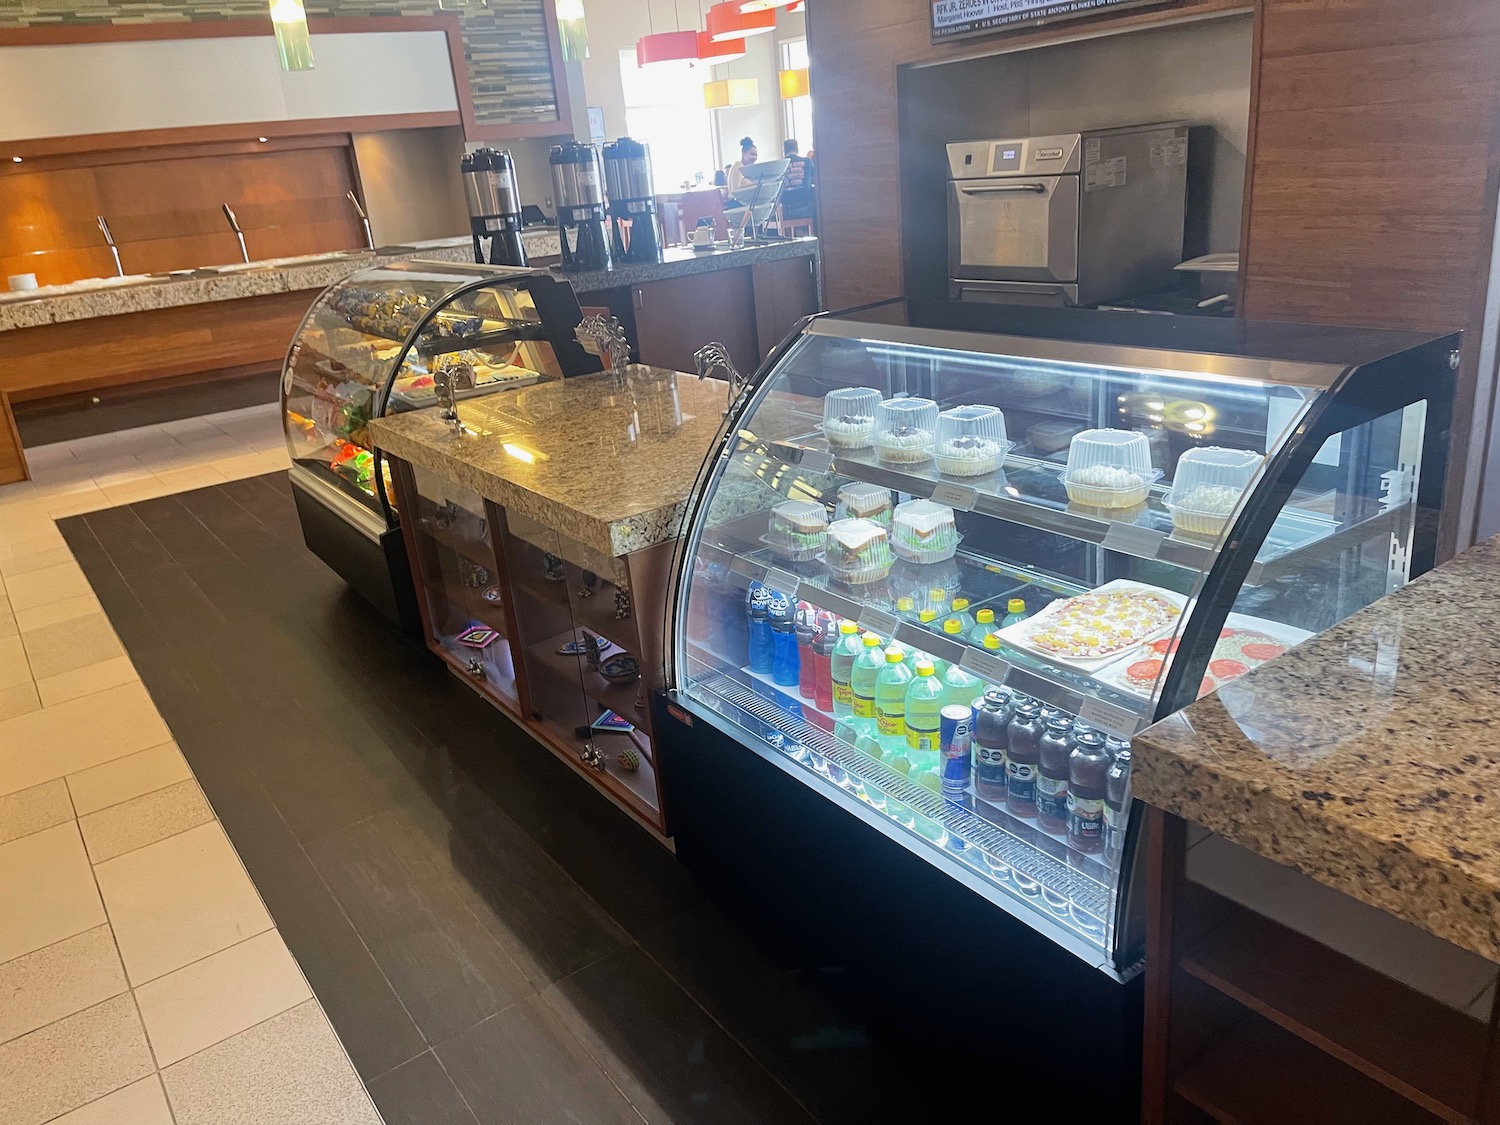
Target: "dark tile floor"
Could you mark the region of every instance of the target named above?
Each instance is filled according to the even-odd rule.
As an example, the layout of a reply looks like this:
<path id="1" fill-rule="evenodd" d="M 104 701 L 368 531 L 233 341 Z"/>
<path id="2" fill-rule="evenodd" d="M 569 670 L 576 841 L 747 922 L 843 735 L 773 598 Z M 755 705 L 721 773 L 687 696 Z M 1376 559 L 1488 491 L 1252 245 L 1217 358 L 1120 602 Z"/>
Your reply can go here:
<path id="1" fill-rule="evenodd" d="M 284 473 L 70 518 L 62 530 L 386 1119 L 391 1125 L 562 1122 L 763 1123 L 922 1121 L 937 1113 L 938 1065 L 908 1068 L 873 1045 L 838 974 L 780 964 L 745 933 L 668 852 L 363 603 L 304 548 Z"/>

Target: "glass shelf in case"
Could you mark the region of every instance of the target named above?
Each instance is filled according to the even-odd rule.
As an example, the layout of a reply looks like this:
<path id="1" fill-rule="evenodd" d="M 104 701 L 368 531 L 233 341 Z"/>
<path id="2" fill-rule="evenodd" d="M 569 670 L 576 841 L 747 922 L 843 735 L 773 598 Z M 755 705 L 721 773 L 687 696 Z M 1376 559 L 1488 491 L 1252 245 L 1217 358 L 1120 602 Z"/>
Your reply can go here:
<path id="1" fill-rule="evenodd" d="M 679 566 L 671 680 L 676 696 L 723 720 L 726 732 L 1093 963 L 1120 976 L 1140 961 L 1142 902 L 1132 892 L 1138 830 L 1128 794 L 1128 741 L 1145 725 L 1263 663 L 1405 582 L 1432 558 L 1431 529 L 1419 530 L 1417 510 L 1441 495 L 1451 342 L 1378 332 L 1340 360 L 1304 329 L 1265 332 L 1267 355 L 1116 346 L 823 318 L 812 320 L 747 390 L 699 484 Z M 954 686 L 944 704 L 969 691 L 971 734 L 932 747 L 929 715 L 909 726 L 904 677 L 893 671 L 876 694 L 851 682 L 849 707 L 837 695 L 848 669 L 830 664 L 835 703 L 825 708 L 781 662 L 825 661 L 823 639 L 795 647 L 785 635 L 817 619 L 819 639 L 845 621 L 907 668 L 924 657 Z M 767 539 L 771 510 L 787 499 L 825 507 L 824 552 L 774 553 L 785 536 Z M 978 436 L 940 450 L 920 419 L 963 406 L 1003 411 L 1005 444 Z M 1053 720 L 1055 737 L 1039 751 L 1029 718 L 996 745 L 979 745 L 980 700 L 997 687 L 1015 710 Z M 922 399 L 915 409 L 829 418 L 824 399 L 859 403 Z M 918 497 L 950 510 L 913 522 L 901 520 L 899 505 Z M 953 556 L 917 549 L 936 526 L 960 540 Z M 890 434 L 860 438 L 897 415 L 919 419 Z M 840 528 L 839 516 L 864 513 L 878 522 Z M 1235 465 L 1235 474 L 1214 478 L 1201 464 Z M 974 467 L 983 474 L 947 475 L 939 466 Z M 995 743 L 993 700 L 985 738 Z M 803 519 L 814 538 L 823 522 Z"/>

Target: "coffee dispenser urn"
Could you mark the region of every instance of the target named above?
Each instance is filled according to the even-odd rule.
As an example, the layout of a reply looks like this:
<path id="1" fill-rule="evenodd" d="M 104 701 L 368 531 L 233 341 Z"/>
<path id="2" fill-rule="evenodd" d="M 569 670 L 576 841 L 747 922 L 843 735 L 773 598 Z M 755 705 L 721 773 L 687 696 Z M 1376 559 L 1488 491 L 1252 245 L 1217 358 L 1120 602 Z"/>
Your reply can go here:
<path id="1" fill-rule="evenodd" d="M 482 148 L 461 157 L 461 172 L 470 219 L 475 263 L 524 267 L 528 264 L 521 240 L 522 210 L 512 157 L 508 151 Z M 486 258 L 482 240 L 488 240 L 489 252 Z"/>
<path id="2" fill-rule="evenodd" d="M 557 218 L 563 271 L 582 271 L 608 269 L 612 263 L 605 227 L 606 210 L 599 148 L 593 145 L 569 141 L 551 147 L 549 161 L 557 210 Z"/>
<path id="3" fill-rule="evenodd" d="M 657 227 L 655 193 L 648 145 L 625 136 L 603 146 L 603 161 L 614 256 L 622 262 L 661 262 L 662 250 Z"/>

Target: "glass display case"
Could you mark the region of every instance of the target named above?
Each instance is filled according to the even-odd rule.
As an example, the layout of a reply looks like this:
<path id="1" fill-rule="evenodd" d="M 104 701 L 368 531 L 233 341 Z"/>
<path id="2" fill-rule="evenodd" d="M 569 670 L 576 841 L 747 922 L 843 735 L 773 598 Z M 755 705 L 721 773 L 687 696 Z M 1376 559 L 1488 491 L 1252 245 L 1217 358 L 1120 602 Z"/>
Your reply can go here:
<path id="1" fill-rule="evenodd" d="M 1432 563 L 1450 417 L 1454 338 L 1231 324 L 1213 329 L 1219 342 L 1205 348 L 1128 346 L 872 322 L 868 313 L 814 318 L 770 360 L 744 394 L 702 476 L 679 557 L 669 648 L 672 777 L 691 780 L 709 745 L 738 743 L 870 827 L 1118 981 L 1134 975 L 1144 954 L 1140 824 L 1129 795 L 1130 739 L 1145 725 L 1265 662 L 1401 585 Z M 723 766 L 673 805 L 694 808 L 679 834 L 715 819 L 733 799 L 748 833 L 755 829 L 746 794 L 716 794 Z"/>
<path id="2" fill-rule="evenodd" d="M 294 493 L 309 547 L 388 614 L 414 629 L 414 600 L 401 551 L 398 517 L 388 467 L 367 438 L 368 421 L 387 414 L 438 406 L 440 391 L 458 400 L 600 370 L 599 360 L 585 352 L 573 334 L 583 315 L 571 286 L 540 270 L 404 259 L 361 271 L 333 285 L 316 298 L 293 339 L 284 366 L 281 397 Z"/>

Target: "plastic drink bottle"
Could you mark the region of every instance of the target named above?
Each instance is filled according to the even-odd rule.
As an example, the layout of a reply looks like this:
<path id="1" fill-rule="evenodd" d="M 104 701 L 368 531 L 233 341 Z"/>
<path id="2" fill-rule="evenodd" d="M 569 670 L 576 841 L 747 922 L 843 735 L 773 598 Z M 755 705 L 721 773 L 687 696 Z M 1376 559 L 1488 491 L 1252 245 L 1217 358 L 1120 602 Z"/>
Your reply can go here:
<path id="1" fill-rule="evenodd" d="M 945 699 L 944 684 L 936 677 L 934 665 L 928 660 L 920 660 L 917 664 L 915 676 L 908 685 L 905 698 L 906 752 L 914 770 L 920 766 L 926 770 L 937 766 L 940 747 L 940 718 Z"/>
<path id="2" fill-rule="evenodd" d="M 787 598 L 778 591 L 773 591 L 768 614 L 773 636 L 773 660 L 771 672 L 773 682 L 780 686 L 797 687 L 799 683 L 799 660 L 793 608 Z"/>
<path id="3" fill-rule="evenodd" d="M 1024 600 L 1020 598 L 1010 598 L 1007 603 L 1007 612 L 1001 623 L 1001 628 L 1005 628 L 1011 625 L 1021 622 L 1029 617 Z"/>
<path id="4" fill-rule="evenodd" d="M 1033 817 L 1036 813 L 1036 771 L 1043 728 L 1040 718 L 1040 704 L 1029 698 L 1017 702 L 1007 732 L 1006 765 L 1006 803 L 1008 811 L 1019 817 Z"/>
<path id="5" fill-rule="evenodd" d="M 798 688 L 801 699 L 814 700 L 816 696 L 816 663 L 814 659 L 814 650 L 821 636 L 822 624 L 820 611 L 805 602 L 798 602 L 793 626 L 798 648 L 799 670 Z"/>
<path id="6" fill-rule="evenodd" d="M 940 630 L 940 625 L 936 611 L 930 608 L 922 608 L 918 613 L 918 621 L 923 627 L 936 630 Z"/>
<path id="7" fill-rule="evenodd" d="M 859 637 L 857 624 L 851 620 L 841 620 L 838 627 L 838 637 L 830 657 L 830 672 L 832 696 L 832 712 L 836 718 L 847 718 L 853 716 L 852 668 L 863 647 Z"/>
<path id="8" fill-rule="evenodd" d="M 876 726 L 875 687 L 877 678 L 885 664 L 885 652 L 881 645 L 881 638 L 872 633 L 866 633 L 861 640 L 862 649 L 852 665 L 851 682 L 853 715 L 857 723 L 872 729 Z"/>
<path id="9" fill-rule="evenodd" d="M 1112 766 L 1111 756 L 1102 733 L 1090 730 L 1077 736 L 1075 746 L 1070 755 L 1067 803 L 1067 837 L 1069 845 L 1079 852 L 1096 853 L 1105 849 L 1105 816 L 1108 805 L 1109 780 Z"/>
<path id="10" fill-rule="evenodd" d="M 918 620 L 918 612 L 912 597 L 902 596 L 896 600 L 896 614 L 903 619 L 913 621 Z"/>
<path id="11" fill-rule="evenodd" d="M 1127 743 L 1117 751 L 1107 774 L 1104 816 L 1105 836 L 1105 857 L 1111 863 L 1118 863 L 1122 856 L 1130 808 L 1130 790 L 1131 752 Z"/>
<path id="12" fill-rule="evenodd" d="M 1072 724 L 1071 718 L 1063 713 L 1048 717 L 1040 740 L 1036 784 L 1036 804 L 1038 825 L 1045 831 L 1060 834 L 1066 831 L 1068 812 L 1069 757 L 1073 749 Z"/>
<path id="13" fill-rule="evenodd" d="M 973 745 L 973 780 L 976 793 L 987 800 L 998 803 L 1006 798 L 1006 753 L 1008 741 L 1008 728 L 1014 713 L 1011 692 L 1003 687 L 991 687 L 985 690 L 982 700 L 976 701 L 972 713 L 971 737 Z"/>
<path id="14" fill-rule="evenodd" d="M 975 625 L 969 634 L 969 640 L 976 645 L 983 645 L 984 639 L 996 630 L 994 611 L 986 607 L 977 611 L 975 615 Z"/>
<path id="15" fill-rule="evenodd" d="M 834 622 L 830 619 L 823 623 L 811 651 L 814 668 L 814 704 L 821 711 L 831 714 L 833 706 L 831 672 L 831 656 L 836 643 L 836 635 L 832 627 Z"/>
<path id="16" fill-rule="evenodd" d="M 944 705 L 972 708 L 976 701 L 985 693 L 985 683 L 958 664 L 952 664 L 942 675 L 944 690 Z"/>
<path id="17" fill-rule="evenodd" d="M 957 597 L 952 600 L 950 611 L 950 619 L 957 619 L 960 623 L 960 635 L 966 637 L 973 631 L 977 620 L 969 611 L 970 601 L 964 597 Z"/>
<path id="18" fill-rule="evenodd" d="M 772 592 L 760 582 L 753 582 L 747 591 L 748 641 L 748 662 L 750 671 L 763 674 L 771 674 L 774 652 L 774 642 L 769 615 Z"/>
<path id="19" fill-rule="evenodd" d="M 928 591 L 926 608 L 933 612 L 935 620 L 940 623 L 949 613 L 947 590 L 941 587 L 933 587 Z"/>
<path id="20" fill-rule="evenodd" d="M 905 704 L 907 689 L 913 677 L 904 662 L 904 651 L 894 646 L 887 651 L 885 667 L 878 673 L 875 683 L 875 707 L 878 735 L 882 748 L 888 752 L 902 752 L 906 745 Z"/>

